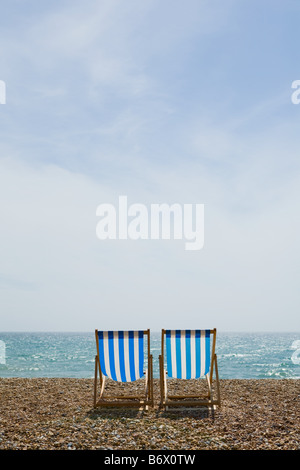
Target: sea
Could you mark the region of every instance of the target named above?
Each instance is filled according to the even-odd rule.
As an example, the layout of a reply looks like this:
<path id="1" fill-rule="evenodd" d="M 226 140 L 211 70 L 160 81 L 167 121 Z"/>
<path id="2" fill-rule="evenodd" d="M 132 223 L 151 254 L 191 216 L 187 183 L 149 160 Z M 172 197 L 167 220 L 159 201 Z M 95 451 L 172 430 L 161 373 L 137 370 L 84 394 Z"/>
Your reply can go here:
<path id="1" fill-rule="evenodd" d="M 31 332 L 0 333 L 0 378 L 11 378 L 58 377 L 65 378 L 93 378 L 96 349 L 94 332 Z M 217 332 L 216 350 L 219 374 L 220 379 L 300 379 L 300 333 L 278 333 L 254 332 L 250 333 L 224 332 Z M 161 351 L 161 332 L 151 332 L 151 352 L 153 356 L 153 372 L 154 378 L 159 378 L 159 369 L 158 358 Z"/>

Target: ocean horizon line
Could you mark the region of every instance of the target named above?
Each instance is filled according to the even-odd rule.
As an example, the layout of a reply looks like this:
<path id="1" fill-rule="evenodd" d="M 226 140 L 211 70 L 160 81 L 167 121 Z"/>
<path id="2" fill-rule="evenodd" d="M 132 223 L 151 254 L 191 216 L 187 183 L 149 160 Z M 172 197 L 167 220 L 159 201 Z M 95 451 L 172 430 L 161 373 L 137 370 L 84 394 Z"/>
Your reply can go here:
<path id="1" fill-rule="evenodd" d="M 35 333 L 40 334 L 47 333 L 51 334 L 55 333 L 70 334 L 85 334 L 94 333 L 96 328 L 92 330 L 14 330 L 0 330 L 0 334 L 28 333 Z M 299 333 L 300 335 L 300 330 L 264 330 L 266 329 L 258 330 L 222 330 L 217 328 L 217 333 L 228 334 L 234 333 L 237 334 L 258 334 L 262 333 L 271 334 L 295 334 Z M 113 328 L 108 328 L 101 331 L 120 331 L 139 330 L 139 328 L 124 329 L 120 328 L 118 330 Z M 164 328 L 167 329 L 180 330 L 187 329 L 185 330 L 198 329 L 196 328 L 178 328 L 174 327 L 172 328 Z M 158 330 L 149 328 L 152 333 L 161 333 L 162 329 Z M 200 329 L 206 329 L 204 328 L 197 328 Z"/>

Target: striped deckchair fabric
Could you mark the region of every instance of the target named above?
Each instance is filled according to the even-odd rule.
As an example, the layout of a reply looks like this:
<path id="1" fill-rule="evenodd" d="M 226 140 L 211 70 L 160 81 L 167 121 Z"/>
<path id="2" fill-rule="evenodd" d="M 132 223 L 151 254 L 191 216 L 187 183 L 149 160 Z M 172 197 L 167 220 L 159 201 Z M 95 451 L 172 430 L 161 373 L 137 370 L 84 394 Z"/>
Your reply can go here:
<path id="1" fill-rule="evenodd" d="M 108 332 L 99 331 L 98 334 L 99 349 L 100 365 L 103 374 L 115 381 L 122 382 L 130 382 L 142 378 L 144 375 L 144 331 L 106 331 Z"/>
<path id="2" fill-rule="evenodd" d="M 153 406 L 153 359 L 150 353 L 150 329 L 139 331 L 101 331 L 95 330 L 97 353 L 95 359 L 94 403 L 94 407 L 101 406 L 135 406 L 147 408 L 149 406 Z M 139 395 L 119 395 L 107 396 L 104 392 L 106 378 L 111 379 L 115 382 L 123 382 L 121 383 L 133 382 L 143 378 L 145 382 L 144 392 Z M 100 394 L 97 400 L 97 392 L 98 372 L 100 381 Z M 147 364 L 144 364 L 145 355 L 147 358 Z M 145 335 L 148 342 L 145 342 Z"/>
<path id="3" fill-rule="evenodd" d="M 215 353 L 216 335 L 216 329 L 210 330 L 163 330 L 161 338 L 161 353 L 159 357 L 161 399 L 160 406 L 166 409 L 170 406 L 208 406 L 215 407 L 216 405 L 220 406 L 220 399 L 219 382 L 217 362 L 217 357 Z M 189 395 L 170 395 L 168 388 L 172 380 L 181 379 L 199 379 L 205 375 L 209 393 L 205 396 L 201 395 L 198 389 L 197 394 Z M 216 400 L 213 396 L 214 391 L 217 395 Z M 212 387 L 216 382 L 216 388 Z M 213 382 L 213 375 L 215 375 L 215 379 Z"/>
<path id="4" fill-rule="evenodd" d="M 172 378 L 189 379 L 199 378 L 205 375 L 209 372 L 211 359 L 210 350 L 210 330 L 166 330 L 166 347 L 167 369 L 168 377 Z"/>

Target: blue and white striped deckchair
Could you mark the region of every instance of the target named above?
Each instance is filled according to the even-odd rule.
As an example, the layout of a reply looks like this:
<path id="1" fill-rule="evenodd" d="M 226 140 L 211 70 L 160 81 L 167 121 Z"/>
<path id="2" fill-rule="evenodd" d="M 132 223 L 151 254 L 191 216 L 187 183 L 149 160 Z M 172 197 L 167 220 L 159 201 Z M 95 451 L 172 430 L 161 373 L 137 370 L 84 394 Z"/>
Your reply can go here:
<path id="1" fill-rule="evenodd" d="M 182 405 L 220 405 L 219 382 L 217 364 L 217 358 L 215 353 L 216 329 L 212 330 L 162 330 L 162 341 L 161 339 L 162 352 L 159 358 L 160 368 L 161 406 L 167 407 L 173 405 L 177 406 Z M 167 377 L 175 379 L 197 379 L 205 376 L 207 379 L 209 393 L 204 401 L 200 395 L 168 395 Z M 212 391 L 213 369 L 215 365 L 215 370 L 217 386 L 217 398 L 215 401 L 212 396 Z M 164 345 L 166 352 L 166 370 L 164 370 L 165 363 L 164 358 Z"/>
<path id="2" fill-rule="evenodd" d="M 144 331 L 110 331 L 106 332 L 98 331 L 99 352 L 100 364 L 102 372 L 105 376 L 109 377 L 115 381 L 122 382 L 129 382 L 134 381 L 144 376 Z"/>
<path id="3" fill-rule="evenodd" d="M 207 374 L 210 368 L 210 330 L 166 330 L 166 345 L 167 369 L 168 377 L 184 379 L 198 378 Z"/>
<path id="4" fill-rule="evenodd" d="M 153 398 L 152 354 L 150 356 L 150 330 L 142 331 L 101 331 L 95 330 L 96 339 L 97 353 L 95 360 L 95 379 L 94 402 L 94 406 L 113 405 L 119 404 L 145 405 L 152 404 Z M 109 378 L 117 382 L 132 382 L 145 377 L 146 383 L 145 396 L 115 396 L 108 399 L 104 399 L 103 394 L 104 390 L 105 378 Z M 145 373 L 144 368 L 144 363 L 145 347 L 144 336 L 146 336 L 148 341 L 148 366 Z M 100 383 L 101 389 L 99 402 L 96 398 L 97 388 L 97 373 L 99 371 Z M 131 401 L 124 402 L 124 398 Z"/>

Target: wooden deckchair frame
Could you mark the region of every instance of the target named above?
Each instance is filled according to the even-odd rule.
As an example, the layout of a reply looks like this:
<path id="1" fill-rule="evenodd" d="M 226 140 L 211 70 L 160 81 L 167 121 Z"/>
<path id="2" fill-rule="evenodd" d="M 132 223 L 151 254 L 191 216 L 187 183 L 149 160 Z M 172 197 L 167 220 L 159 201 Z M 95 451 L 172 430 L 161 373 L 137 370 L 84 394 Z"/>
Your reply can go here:
<path id="1" fill-rule="evenodd" d="M 161 407 L 167 410 L 169 406 L 176 406 L 178 407 L 183 406 L 187 407 L 198 406 L 206 406 L 214 408 L 221 405 L 220 392 L 219 378 L 218 374 L 217 357 L 215 353 L 216 337 L 216 328 L 209 331 L 213 338 L 211 349 L 211 357 L 210 370 L 206 375 L 208 392 L 206 396 L 200 395 L 171 395 L 168 393 L 167 376 L 167 372 L 164 368 L 164 341 L 166 333 L 165 329 L 162 330 L 161 335 L 161 355 L 159 355 L 160 381 L 160 407 Z M 213 374 L 215 368 L 216 398 L 213 397 Z M 174 380 L 189 380 L 187 379 L 171 379 Z M 195 380 L 204 380 L 200 378 Z"/>
<path id="2" fill-rule="evenodd" d="M 107 396 L 104 394 L 105 388 L 106 376 L 102 373 L 100 364 L 98 331 L 96 328 L 95 332 L 97 353 L 95 357 L 95 367 L 94 390 L 94 407 L 112 407 L 116 406 L 125 407 L 135 407 L 148 409 L 148 406 L 153 406 L 153 358 L 151 353 L 150 355 L 150 330 L 144 330 L 143 334 L 147 339 L 147 368 L 144 372 L 146 377 L 137 380 L 145 380 L 145 387 L 143 395 L 115 395 Z M 100 393 L 97 399 L 97 394 L 98 372 L 99 373 Z M 125 384 L 128 382 L 122 382 Z"/>

